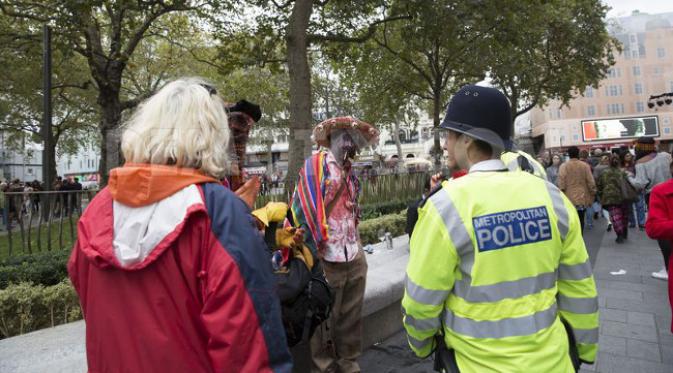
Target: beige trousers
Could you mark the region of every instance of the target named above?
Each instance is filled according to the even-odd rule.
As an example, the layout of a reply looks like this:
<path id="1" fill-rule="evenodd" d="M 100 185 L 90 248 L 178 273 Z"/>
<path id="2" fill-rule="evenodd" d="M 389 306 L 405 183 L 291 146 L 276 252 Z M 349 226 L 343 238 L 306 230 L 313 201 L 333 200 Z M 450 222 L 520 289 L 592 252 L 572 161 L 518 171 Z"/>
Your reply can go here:
<path id="1" fill-rule="evenodd" d="M 362 310 L 367 272 L 367 265 L 365 253 L 361 249 L 352 261 L 342 263 L 322 262 L 326 277 L 335 294 L 335 301 L 330 318 L 317 329 L 311 339 L 312 363 L 312 372 L 321 372 L 355 373 L 360 371 L 357 361 L 362 349 Z"/>

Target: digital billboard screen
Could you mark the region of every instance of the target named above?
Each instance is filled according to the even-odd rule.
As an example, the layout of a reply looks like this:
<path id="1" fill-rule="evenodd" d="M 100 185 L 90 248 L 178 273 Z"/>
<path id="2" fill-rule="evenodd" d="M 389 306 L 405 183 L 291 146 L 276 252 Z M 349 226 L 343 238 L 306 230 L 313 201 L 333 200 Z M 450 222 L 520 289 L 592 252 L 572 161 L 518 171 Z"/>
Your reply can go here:
<path id="1" fill-rule="evenodd" d="M 584 141 L 593 141 L 614 140 L 634 138 L 644 136 L 655 137 L 659 136 L 658 120 L 657 116 L 649 116 L 645 117 L 638 117 L 592 120 L 585 120 L 581 122 Z"/>

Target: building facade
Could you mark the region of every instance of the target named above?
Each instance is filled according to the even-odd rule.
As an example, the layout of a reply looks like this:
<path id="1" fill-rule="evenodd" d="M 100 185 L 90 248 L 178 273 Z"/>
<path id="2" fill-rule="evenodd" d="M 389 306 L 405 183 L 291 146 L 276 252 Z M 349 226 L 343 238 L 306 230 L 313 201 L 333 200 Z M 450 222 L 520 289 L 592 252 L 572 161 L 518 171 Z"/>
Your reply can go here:
<path id="1" fill-rule="evenodd" d="M 609 70 L 608 75 L 596 88 L 586 87 L 582 95 L 570 101 L 569 107 L 560 107 L 560 102 L 552 102 L 545 107 L 533 109 L 530 114 L 533 141 L 537 152 L 560 150 L 572 146 L 589 149 L 594 148 L 607 149 L 632 145 L 633 139 L 642 136 L 652 136 L 665 145 L 673 143 L 673 105 L 659 105 L 654 101 L 654 107 L 648 107 L 649 97 L 673 91 L 673 13 L 653 15 L 636 12 L 630 16 L 618 19 L 611 32 L 623 45 L 623 51 L 616 56 L 616 64 Z"/>

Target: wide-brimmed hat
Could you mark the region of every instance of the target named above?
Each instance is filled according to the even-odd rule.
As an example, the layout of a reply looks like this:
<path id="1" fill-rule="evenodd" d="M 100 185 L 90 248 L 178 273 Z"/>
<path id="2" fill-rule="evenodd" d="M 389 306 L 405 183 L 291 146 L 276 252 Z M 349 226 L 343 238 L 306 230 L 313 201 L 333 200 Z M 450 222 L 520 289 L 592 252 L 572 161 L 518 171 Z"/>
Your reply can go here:
<path id="1" fill-rule="evenodd" d="M 351 130 L 355 133 L 359 134 L 358 138 L 354 139 L 360 147 L 364 147 L 376 144 L 378 142 L 379 134 L 379 130 L 375 127 L 373 125 L 351 116 L 342 116 L 328 119 L 320 123 L 313 129 L 312 138 L 318 145 L 328 147 L 331 132 L 338 129 L 347 130 Z"/>
<path id="2" fill-rule="evenodd" d="M 488 143 L 498 148 L 511 149 L 512 145 L 511 136 L 513 129 L 511 114 L 511 109 L 508 99 L 498 90 L 494 88 L 472 85 L 466 85 L 456 92 L 450 102 L 440 128 L 451 130 Z"/>

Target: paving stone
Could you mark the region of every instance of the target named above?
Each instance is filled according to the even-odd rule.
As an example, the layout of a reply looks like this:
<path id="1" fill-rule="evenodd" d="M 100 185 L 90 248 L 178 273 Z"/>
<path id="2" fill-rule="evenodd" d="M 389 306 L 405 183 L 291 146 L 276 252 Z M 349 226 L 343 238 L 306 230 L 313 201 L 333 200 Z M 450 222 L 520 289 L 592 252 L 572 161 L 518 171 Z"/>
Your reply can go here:
<path id="1" fill-rule="evenodd" d="M 663 344 L 659 346 L 661 351 L 663 363 L 669 364 L 673 364 L 673 345 L 667 345 Z"/>
<path id="2" fill-rule="evenodd" d="M 605 289 L 599 293 L 602 296 L 607 298 L 624 299 L 640 301 L 644 301 L 643 293 L 639 291 L 628 290 L 612 289 Z"/>
<path id="3" fill-rule="evenodd" d="M 627 311 L 612 309 L 604 308 L 599 310 L 600 321 L 615 321 L 627 323 Z"/>
<path id="4" fill-rule="evenodd" d="M 622 299 L 610 298 L 606 298 L 606 308 L 623 310 L 630 311 L 652 313 L 659 315 L 663 315 L 670 314 L 670 306 L 666 305 L 662 303 L 649 303 L 641 301 Z"/>
<path id="5" fill-rule="evenodd" d="M 663 290 L 664 292 L 668 289 L 666 285 L 662 285 L 634 283 L 616 281 L 606 280 L 602 280 L 599 286 L 611 289 L 629 290 L 647 292 L 661 294 Z"/>
<path id="6" fill-rule="evenodd" d="M 633 339 L 627 339 L 627 355 L 630 357 L 638 358 L 657 362 L 661 362 L 661 358 L 660 354 L 659 345 L 656 343 L 645 342 Z"/>
<path id="7" fill-rule="evenodd" d="M 626 355 L 627 349 L 627 343 L 626 338 L 618 337 L 607 335 L 601 334 L 599 337 L 599 351 L 619 355 Z"/>
<path id="8" fill-rule="evenodd" d="M 606 335 L 627 338 L 650 342 L 658 342 L 658 334 L 656 328 L 653 326 L 636 325 L 611 321 L 606 321 L 600 324 L 600 333 Z"/>
<path id="9" fill-rule="evenodd" d="M 642 284 L 642 276 L 638 275 L 624 274 L 626 275 L 612 275 L 608 272 L 602 272 L 598 273 L 594 273 L 595 280 L 607 280 L 623 282 L 635 283 Z M 620 270 L 617 268 L 612 271 Z"/>
<path id="10" fill-rule="evenodd" d="M 654 315 L 650 313 L 646 313 L 630 311 L 627 314 L 627 323 L 632 324 L 640 325 L 644 325 L 656 327 L 655 321 L 654 319 Z"/>
<path id="11" fill-rule="evenodd" d="M 599 366 L 600 372 L 609 373 L 669 373 L 673 372 L 673 365 L 660 363 L 629 357 L 605 353 L 602 353 L 599 358 Z"/>

